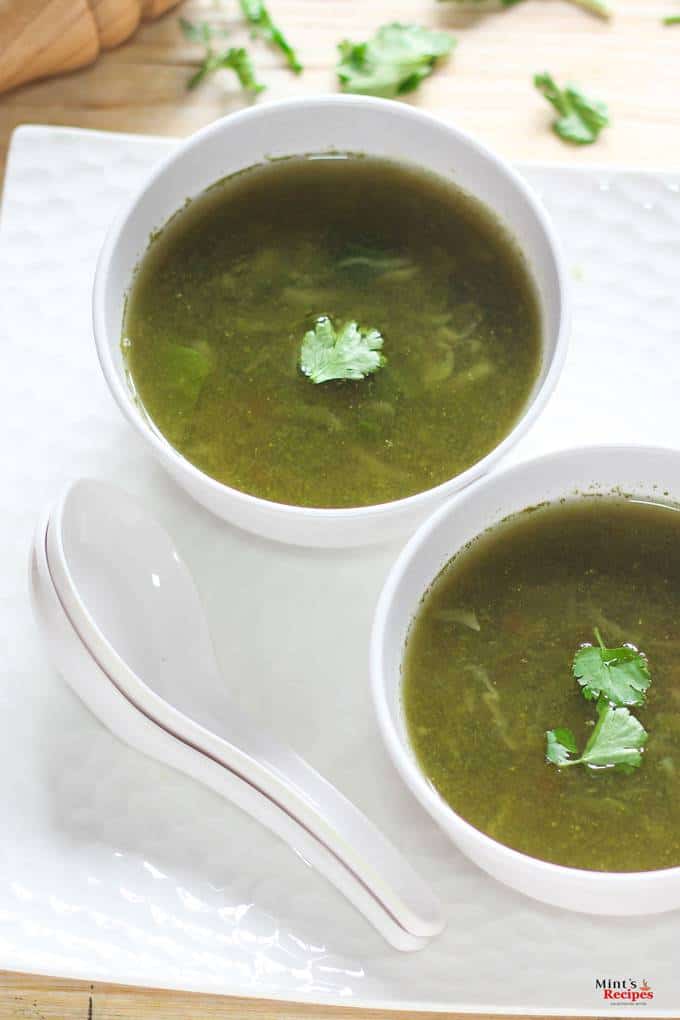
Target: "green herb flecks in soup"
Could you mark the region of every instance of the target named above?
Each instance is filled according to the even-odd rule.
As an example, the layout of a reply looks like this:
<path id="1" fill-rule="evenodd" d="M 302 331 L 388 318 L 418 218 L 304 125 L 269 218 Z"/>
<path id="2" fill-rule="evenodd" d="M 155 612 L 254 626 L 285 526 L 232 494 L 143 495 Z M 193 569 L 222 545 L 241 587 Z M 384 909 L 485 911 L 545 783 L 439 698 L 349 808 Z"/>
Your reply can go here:
<path id="1" fill-rule="evenodd" d="M 139 398 L 158 428 L 187 459 L 212 476 L 243 491 L 283 503 L 323 507 L 364 505 L 397 499 L 437 485 L 472 465 L 501 441 L 521 415 L 538 374 L 541 350 L 538 303 L 523 257 L 503 229 L 479 203 L 441 179 L 399 164 L 366 157 L 309 157 L 279 161 L 253 168 L 214 186 L 179 212 L 151 243 L 132 285 L 124 326 L 126 359 Z M 324 316 L 340 338 L 349 323 L 383 338 L 384 367 L 362 379 L 333 379 L 314 386 L 300 368 L 301 344 Z"/>
<path id="2" fill-rule="evenodd" d="M 550 862 L 593 870 L 630 871 L 680 866 L 680 513 L 676 509 L 633 500 L 585 497 L 519 514 L 480 537 L 451 561 L 426 595 L 408 638 L 404 671 L 404 704 L 410 737 L 423 770 L 446 801 L 470 823 L 506 845 Z M 592 637 L 595 627 L 612 647 L 574 653 Z M 625 650 L 628 643 L 644 650 L 648 659 Z"/>

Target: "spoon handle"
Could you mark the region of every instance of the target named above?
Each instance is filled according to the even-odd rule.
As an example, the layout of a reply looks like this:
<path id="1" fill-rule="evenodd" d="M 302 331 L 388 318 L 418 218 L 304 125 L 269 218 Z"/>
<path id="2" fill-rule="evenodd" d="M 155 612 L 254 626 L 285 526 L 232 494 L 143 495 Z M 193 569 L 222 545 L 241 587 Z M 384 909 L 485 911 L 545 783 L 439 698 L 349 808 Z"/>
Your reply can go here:
<path id="1" fill-rule="evenodd" d="M 233 704 L 229 705 L 228 724 L 219 725 L 217 714 L 211 714 L 209 727 L 183 714 L 178 721 L 183 732 L 176 735 L 193 743 L 197 748 L 241 778 L 269 804 L 273 804 L 313 838 L 309 861 L 330 878 L 368 916 L 368 905 L 359 904 L 367 898 L 404 931 L 419 939 L 429 939 L 445 927 L 440 904 L 429 887 L 414 870 L 403 855 L 357 807 L 292 749 L 261 730 Z M 260 809 L 254 800 L 250 813 L 258 816 Z M 225 712 L 219 712 L 219 719 L 225 720 Z M 338 864 L 328 868 L 332 858 Z M 351 874 L 353 889 L 347 882 Z"/>
<path id="2" fill-rule="evenodd" d="M 127 495 L 104 483 L 82 480 L 69 487 L 56 505 L 35 548 L 45 587 L 57 600 L 52 609 L 72 631 L 71 642 L 82 654 L 80 673 L 61 670 L 101 721 L 127 742 L 206 783 L 278 833 L 336 885 L 395 946 L 413 949 L 442 930 L 444 923 L 437 899 L 401 854 L 361 811 L 292 749 L 266 732 L 240 710 L 219 671 L 197 590 L 169 535 Z M 67 639 L 54 643 L 58 663 L 67 653 Z"/>
<path id="3" fill-rule="evenodd" d="M 304 861 L 314 867 L 340 890 L 393 947 L 403 951 L 412 951 L 422 948 L 442 925 L 431 925 L 433 930 L 424 935 L 414 932 L 405 922 L 411 918 L 411 911 L 404 917 L 398 905 L 395 912 L 390 892 L 383 900 L 378 897 L 364 875 L 354 870 L 333 847 L 326 844 L 298 818 L 283 806 L 224 763 L 224 741 L 201 727 L 154 695 L 160 713 L 136 706 L 111 679 L 103 663 L 95 657 L 68 612 L 68 594 L 56 589 L 46 556 L 47 520 L 38 527 L 30 564 L 30 587 L 34 612 L 43 633 L 56 668 L 102 724 L 128 745 L 190 776 L 241 808 L 294 848 Z M 396 852 L 360 813 L 338 793 L 343 810 L 348 805 L 357 815 L 377 841 L 364 849 L 379 855 L 385 847 L 392 866 Z M 423 905 L 431 901 L 431 894 L 400 858 L 399 885 L 412 876 L 412 895 L 422 891 Z M 298 758 L 315 780 L 321 780 L 321 794 L 325 796 L 327 783 Z M 304 802 L 313 795 L 313 789 L 308 787 Z M 381 866 L 379 856 L 370 869 Z M 166 716 L 162 722 L 157 714 Z"/>
<path id="4" fill-rule="evenodd" d="M 158 748 L 154 755 L 181 769 L 237 805 L 290 845 L 305 863 L 313 867 L 336 887 L 393 947 L 402 951 L 414 951 L 424 947 L 444 925 L 431 923 L 428 935 L 419 934 L 404 925 L 412 921 L 415 912 L 404 910 L 385 882 L 377 889 L 372 875 L 366 873 L 366 861 L 360 862 L 361 872 L 355 871 L 338 851 L 338 845 L 327 845 L 297 817 L 290 813 L 260 790 L 228 768 L 177 738 L 173 738 L 156 726 L 159 733 L 154 734 Z M 402 858 L 403 871 L 400 880 L 402 886 L 409 876 L 413 882 L 413 892 L 422 891 L 425 900 L 432 895 Z M 380 853 L 384 844 L 389 854 L 396 853 L 379 832 L 361 816 L 377 838 L 373 851 Z M 416 924 L 421 930 L 427 925 Z"/>

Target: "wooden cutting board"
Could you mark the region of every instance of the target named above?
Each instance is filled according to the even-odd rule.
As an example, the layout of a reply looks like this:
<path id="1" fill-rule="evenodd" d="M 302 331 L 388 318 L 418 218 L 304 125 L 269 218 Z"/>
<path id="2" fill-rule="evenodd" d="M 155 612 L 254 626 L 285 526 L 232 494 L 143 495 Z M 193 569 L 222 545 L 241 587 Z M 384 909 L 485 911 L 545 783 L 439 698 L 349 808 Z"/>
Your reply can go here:
<path id="1" fill-rule="evenodd" d="M 133 34 L 141 21 L 155 18 L 176 4 L 179 0 L 0 0 L 0 93 L 27 81 L 76 69 L 94 61 L 101 51 L 117 46 Z"/>

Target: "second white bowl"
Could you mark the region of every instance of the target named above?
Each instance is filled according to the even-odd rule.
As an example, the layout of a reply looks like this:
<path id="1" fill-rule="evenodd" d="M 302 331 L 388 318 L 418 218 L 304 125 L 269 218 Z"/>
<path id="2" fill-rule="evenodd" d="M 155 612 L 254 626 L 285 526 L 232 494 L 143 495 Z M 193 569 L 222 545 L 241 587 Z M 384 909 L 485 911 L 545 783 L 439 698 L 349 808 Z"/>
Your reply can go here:
<path id="1" fill-rule="evenodd" d="M 408 631 L 423 596 L 444 566 L 473 539 L 506 517 L 546 501 L 552 502 L 590 491 L 601 493 L 623 492 L 642 499 L 658 500 L 662 492 L 664 500 L 680 504 L 680 453 L 666 449 L 622 446 L 579 449 L 551 454 L 483 479 L 452 499 L 426 522 L 409 541 L 389 574 L 377 606 L 371 641 L 371 681 L 379 725 L 389 752 L 401 776 L 423 806 L 466 855 L 495 878 L 536 899 L 562 907 L 595 914 L 630 915 L 662 912 L 680 907 L 680 867 L 636 873 L 613 873 L 582 870 L 549 863 L 509 848 L 469 824 L 446 803 L 421 770 L 409 740 L 402 704 L 402 659 Z"/>

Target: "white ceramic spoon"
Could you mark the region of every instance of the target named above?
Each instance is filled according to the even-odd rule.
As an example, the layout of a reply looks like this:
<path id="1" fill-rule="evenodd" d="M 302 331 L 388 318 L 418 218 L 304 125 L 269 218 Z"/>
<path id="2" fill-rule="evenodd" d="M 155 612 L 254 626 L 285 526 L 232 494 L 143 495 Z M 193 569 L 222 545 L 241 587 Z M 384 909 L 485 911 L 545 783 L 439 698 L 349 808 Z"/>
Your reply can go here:
<path id="1" fill-rule="evenodd" d="M 126 494 L 110 484 L 81 479 L 69 486 L 38 528 L 32 556 L 31 575 L 34 606 L 59 671 L 103 724 L 127 743 L 197 779 L 234 802 L 289 843 L 343 892 L 394 947 L 404 950 L 419 949 L 445 926 L 438 901 L 401 855 L 353 804 L 293 751 L 253 724 L 240 710 L 217 666 L 202 606 L 191 577 L 167 533 Z"/>

